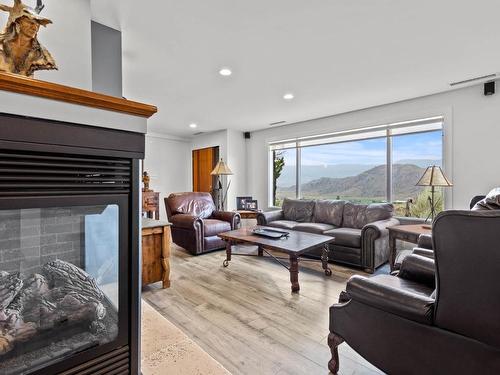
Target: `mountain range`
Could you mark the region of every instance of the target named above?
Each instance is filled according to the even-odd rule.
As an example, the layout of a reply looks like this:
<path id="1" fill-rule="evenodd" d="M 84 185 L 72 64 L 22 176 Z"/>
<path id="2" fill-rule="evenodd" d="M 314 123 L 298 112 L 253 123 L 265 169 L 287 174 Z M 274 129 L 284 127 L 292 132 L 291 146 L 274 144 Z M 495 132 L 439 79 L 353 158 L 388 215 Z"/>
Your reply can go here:
<path id="1" fill-rule="evenodd" d="M 302 194 L 309 196 L 336 197 L 334 196 L 347 197 L 385 197 L 387 180 L 386 177 L 386 165 L 380 165 L 363 172 L 355 176 L 344 177 L 340 178 L 322 177 L 302 184 L 301 188 Z M 393 167 L 393 182 L 394 196 L 397 199 L 403 199 L 416 196 L 421 189 L 415 185 L 425 170 L 425 167 L 420 167 L 414 164 L 395 164 Z M 284 191 L 295 191 L 295 186 L 293 185 L 285 189 L 281 188 Z"/>
<path id="2" fill-rule="evenodd" d="M 376 167 L 374 164 L 341 164 L 331 165 L 303 165 L 301 168 L 301 179 L 302 183 L 306 183 L 323 178 L 338 178 L 353 177 Z M 296 169 L 294 165 L 284 166 L 284 169 L 278 181 L 278 185 L 281 189 L 291 187 L 296 184 L 295 175 L 295 171 Z M 432 165 L 437 165 L 441 166 L 441 160 L 421 159 L 406 159 L 397 161 L 395 165 L 400 164 L 413 165 L 422 168 Z"/>

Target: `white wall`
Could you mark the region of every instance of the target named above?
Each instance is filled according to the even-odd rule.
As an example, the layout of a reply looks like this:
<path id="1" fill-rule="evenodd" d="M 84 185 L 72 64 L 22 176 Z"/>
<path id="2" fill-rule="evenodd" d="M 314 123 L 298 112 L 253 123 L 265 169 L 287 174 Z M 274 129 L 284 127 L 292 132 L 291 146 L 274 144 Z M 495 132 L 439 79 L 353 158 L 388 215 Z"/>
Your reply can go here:
<path id="1" fill-rule="evenodd" d="M 447 191 L 447 208 L 467 209 L 470 198 L 475 195 L 488 192 L 492 188 L 500 185 L 500 167 L 497 162 L 500 136 L 500 94 L 484 97 L 482 86 L 473 86 L 467 88 L 349 113 L 251 133 L 252 137 L 247 143 L 247 157 L 248 173 L 246 177 L 247 192 L 257 198 L 261 204 L 268 203 L 268 188 L 269 184 L 268 165 L 268 142 L 294 137 L 325 133 L 338 130 L 343 130 L 439 115 L 445 115 L 445 171 L 453 181 L 454 187 Z"/>
<path id="2" fill-rule="evenodd" d="M 97 22 L 91 21 L 92 51 L 92 87 L 93 91 L 117 97 L 123 97 L 122 56 L 122 36 L 121 31 L 110 28 Z"/>
<path id="3" fill-rule="evenodd" d="M 152 134 L 151 133 L 146 136 L 146 150 L 144 164 L 144 168 L 149 174 L 151 178 L 150 188 L 160 193 L 160 219 L 167 220 L 164 198 L 172 193 L 189 191 L 193 188 L 189 183 L 191 179 L 191 155 L 190 142 L 185 140 L 177 140 L 164 135 Z"/>
<path id="4" fill-rule="evenodd" d="M 229 189 L 227 198 L 226 209 L 231 210 L 236 209 L 236 197 L 246 195 L 247 186 L 246 181 L 247 176 L 246 169 L 246 143 L 242 132 L 230 129 L 199 135 L 194 137 L 191 144 L 191 150 L 200 149 L 219 146 L 219 155 L 227 164 L 234 174 L 222 180 L 227 186 L 227 181 L 231 181 L 231 185 Z M 190 176 L 190 191 L 192 188 L 192 176 Z"/>
<path id="5" fill-rule="evenodd" d="M 45 7 L 41 15 L 52 20 L 53 24 L 40 28 L 39 34 L 39 41 L 47 48 L 54 58 L 58 66 L 58 71 L 35 72 L 35 78 L 88 90 L 92 90 L 91 63 L 91 15 L 90 0 L 44 0 Z M 0 12 L 0 27 L 2 30 L 7 20 L 7 12 Z M 33 6 L 37 2 L 25 0 L 26 5 Z M 10 5 L 13 1 L 7 1 L 3 2 Z"/>
<path id="6" fill-rule="evenodd" d="M 236 196 L 247 196 L 247 175 L 246 141 L 244 138 L 243 132 L 234 130 L 227 130 L 227 162 L 234 175 L 230 176 L 231 184 L 228 194 L 228 203 L 227 207 L 230 211 L 236 209 Z"/>
<path id="7" fill-rule="evenodd" d="M 228 131 L 225 130 L 203 134 L 198 135 L 193 137 L 191 145 L 191 150 L 195 150 L 200 149 L 212 147 L 219 147 L 219 157 L 227 161 L 227 153 Z"/>

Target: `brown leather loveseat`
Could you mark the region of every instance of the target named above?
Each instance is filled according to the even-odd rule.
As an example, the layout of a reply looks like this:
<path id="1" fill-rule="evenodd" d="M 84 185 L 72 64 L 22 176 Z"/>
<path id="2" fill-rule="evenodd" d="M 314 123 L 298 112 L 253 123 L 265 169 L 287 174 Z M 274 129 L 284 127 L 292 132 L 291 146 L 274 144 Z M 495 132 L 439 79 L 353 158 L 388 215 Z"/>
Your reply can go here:
<path id="1" fill-rule="evenodd" d="M 216 235 L 239 228 L 241 220 L 240 215 L 234 212 L 229 212 L 217 211 L 211 195 L 209 193 L 193 192 L 187 192 L 185 193 L 175 193 L 166 198 L 165 201 L 168 219 L 172 224 L 172 232 L 173 242 L 179 246 L 184 248 L 194 255 L 198 255 L 207 252 L 220 249 L 225 248 L 225 243 Z"/>
<path id="2" fill-rule="evenodd" d="M 364 268 L 367 272 L 371 272 L 388 261 L 389 253 L 389 244 L 388 227 L 398 225 L 400 221 L 393 217 L 393 206 L 389 204 L 378 204 L 362 205 L 339 200 L 306 200 L 284 199 L 282 210 L 259 213 L 257 218 L 258 224 L 277 228 L 329 235 L 335 237 L 335 242 L 329 246 L 331 251 L 330 260 Z M 311 252 L 311 256 L 321 256 L 319 252 Z"/>

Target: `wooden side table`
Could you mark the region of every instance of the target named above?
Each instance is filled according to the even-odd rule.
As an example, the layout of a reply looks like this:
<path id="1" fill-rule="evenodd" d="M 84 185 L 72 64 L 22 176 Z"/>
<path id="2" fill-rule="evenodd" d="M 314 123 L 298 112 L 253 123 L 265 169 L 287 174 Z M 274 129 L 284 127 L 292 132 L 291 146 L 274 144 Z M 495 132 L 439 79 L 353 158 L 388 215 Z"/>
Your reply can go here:
<path id="1" fill-rule="evenodd" d="M 142 284 L 145 285 L 161 281 L 163 282 L 163 288 L 170 288 L 170 260 L 169 262 L 171 247 L 171 224 L 167 222 L 143 218 L 142 221 Z"/>
<path id="2" fill-rule="evenodd" d="M 239 213 L 242 219 L 257 219 L 257 214 L 262 211 L 241 210 L 238 210 L 235 212 Z"/>
<path id="3" fill-rule="evenodd" d="M 432 230 L 425 225 L 421 224 L 414 225 L 401 225 L 390 227 L 388 228 L 389 232 L 389 240 L 390 254 L 389 259 L 391 272 L 392 270 L 393 272 L 397 254 L 396 240 L 399 240 L 416 244 L 418 243 L 418 240 L 421 234 L 432 234 Z"/>
<path id="4" fill-rule="evenodd" d="M 159 214 L 160 210 L 159 197 L 160 194 L 158 192 L 150 191 L 142 191 L 142 212 L 146 214 L 148 218 L 153 219 L 159 220 Z"/>

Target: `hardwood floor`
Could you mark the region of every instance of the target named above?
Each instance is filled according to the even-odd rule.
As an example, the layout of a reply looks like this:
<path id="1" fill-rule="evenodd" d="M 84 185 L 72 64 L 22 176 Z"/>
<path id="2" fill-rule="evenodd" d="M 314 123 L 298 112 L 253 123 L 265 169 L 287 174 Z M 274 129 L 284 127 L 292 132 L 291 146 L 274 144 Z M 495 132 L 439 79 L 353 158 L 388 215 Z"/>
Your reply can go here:
<path id="1" fill-rule="evenodd" d="M 329 306 L 336 301 L 347 280 L 352 274 L 361 272 L 334 265 L 332 278 L 324 277 L 320 262 L 300 262 L 299 280 L 301 287 L 300 294 L 291 294 L 288 271 L 271 259 L 238 256 L 234 256 L 228 268 L 222 268 L 225 252 L 221 251 L 195 257 L 174 245 L 171 257 L 171 289 L 161 289 L 161 283 L 144 287 L 143 297 L 159 312 L 184 332 L 233 374 L 266 375 L 303 374 L 312 375 L 329 373 L 327 366 L 331 354 L 327 345 Z M 346 375 L 361 374 L 372 375 L 381 373 L 343 343 L 340 347 L 340 374 Z M 257 248 L 248 248 L 234 250 L 256 253 Z"/>

